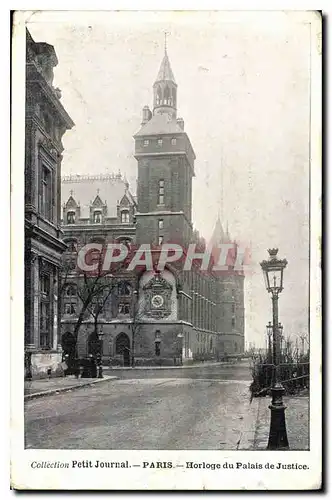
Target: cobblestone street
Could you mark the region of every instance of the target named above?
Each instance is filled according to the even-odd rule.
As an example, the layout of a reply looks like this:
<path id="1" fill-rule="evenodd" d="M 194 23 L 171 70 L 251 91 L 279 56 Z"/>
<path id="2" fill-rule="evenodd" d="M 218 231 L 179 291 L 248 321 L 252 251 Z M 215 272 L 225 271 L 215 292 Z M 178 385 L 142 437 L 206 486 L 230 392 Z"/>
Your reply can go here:
<path id="1" fill-rule="evenodd" d="M 234 450 L 239 449 L 253 449 L 258 429 L 260 446 L 264 446 L 264 439 L 268 417 L 268 402 L 267 398 L 256 399 L 250 404 L 250 371 L 245 361 L 234 365 L 220 365 L 178 370 L 111 370 L 107 373 L 117 374 L 118 380 L 108 380 L 96 385 L 83 387 L 76 391 L 61 393 L 26 402 L 25 437 L 27 448 L 89 449 L 222 449 Z"/>

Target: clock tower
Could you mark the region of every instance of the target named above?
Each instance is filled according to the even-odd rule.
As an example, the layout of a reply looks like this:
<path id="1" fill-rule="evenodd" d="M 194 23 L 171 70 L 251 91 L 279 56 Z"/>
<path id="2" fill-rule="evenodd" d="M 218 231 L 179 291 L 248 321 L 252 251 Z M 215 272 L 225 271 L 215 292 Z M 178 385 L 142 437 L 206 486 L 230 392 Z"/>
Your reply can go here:
<path id="1" fill-rule="evenodd" d="M 186 245 L 191 241 L 192 233 L 192 178 L 194 174 L 194 166 L 195 154 L 184 128 L 184 122 L 182 118 L 177 118 L 177 86 L 165 46 L 165 51 L 157 77 L 153 87 L 153 108 L 152 113 L 147 105 L 143 109 L 143 116 L 140 130 L 135 135 L 135 157 L 138 163 L 138 174 L 137 197 L 138 207 L 136 215 L 136 239 L 138 244 L 147 243 L 158 245 L 168 242 Z"/>

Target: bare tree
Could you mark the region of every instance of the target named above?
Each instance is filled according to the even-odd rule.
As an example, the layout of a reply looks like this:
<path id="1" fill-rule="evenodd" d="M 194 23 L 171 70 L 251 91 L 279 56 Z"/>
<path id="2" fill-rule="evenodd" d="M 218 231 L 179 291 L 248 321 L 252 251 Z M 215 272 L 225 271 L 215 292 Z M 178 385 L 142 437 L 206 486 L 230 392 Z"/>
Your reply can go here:
<path id="1" fill-rule="evenodd" d="M 103 251 L 98 254 L 98 264 L 97 268 L 93 273 L 80 270 L 76 267 L 77 257 L 77 250 L 70 254 L 70 259 L 64 259 L 61 288 L 61 294 L 62 298 L 67 286 L 75 284 L 76 288 L 76 294 L 79 301 L 77 301 L 77 317 L 72 335 L 74 336 L 76 346 L 80 329 L 83 322 L 86 318 L 88 314 L 92 315 L 94 319 L 94 332 L 97 337 L 97 330 L 98 318 L 104 309 L 108 299 L 119 282 L 114 276 L 123 271 L 124 263 L 119 263 L 117 267 L 105 271 L 103 268 Z"/>

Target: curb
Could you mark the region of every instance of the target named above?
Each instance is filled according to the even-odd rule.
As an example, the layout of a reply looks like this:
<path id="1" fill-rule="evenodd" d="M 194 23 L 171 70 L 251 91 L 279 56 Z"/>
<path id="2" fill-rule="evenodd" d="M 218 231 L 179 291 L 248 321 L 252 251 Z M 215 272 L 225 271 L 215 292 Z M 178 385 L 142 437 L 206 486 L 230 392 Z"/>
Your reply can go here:
<path id="1" fill-rule="evenodd" d="M 108 366 L 104 369 L 108 371 L 119 370 L 170 370 L 168 369 L 174 370 L 179 369 L 179 370 L 183 369 L 200 368 L 215 366 L 234 366 L 239 363 L 225 362 L 216 362 L 212 363 L 207 364 L 207 363 L 189 365 L 177 366 L 146 366 L 126 367 L 116 366 L 112 367 Z"/>
<path id="2" fill-rule="evenodd" d="M 99 383 L 111 380 L 118 380 L 118 377 L 114 376 L 107 376 L 101 379 L 92 380 L 88 382 L 76 385 L 70 386 L 51 389 L 45 391 L 29 394 L 24 395 L 24 401 L 52 395 L 59 393 L 66 392 L 94 385 L 98 383 Z"/>

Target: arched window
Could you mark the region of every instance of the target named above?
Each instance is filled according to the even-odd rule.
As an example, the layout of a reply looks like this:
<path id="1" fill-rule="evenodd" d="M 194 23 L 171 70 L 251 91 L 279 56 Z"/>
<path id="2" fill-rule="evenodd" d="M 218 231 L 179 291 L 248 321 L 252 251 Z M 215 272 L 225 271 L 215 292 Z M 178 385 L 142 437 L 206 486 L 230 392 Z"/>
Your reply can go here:
<path id="1" fill-rule="evenodd" d="M 75 239 L 68 239 L 64 240 L 64 242 L 67 246 L 68 253 L 69 252 L 77 252 L 78 247 L 77 240 Z"/>
<path id="2" fill-rule="evenodd" d="M 118 295 L 121 296 L 130 296 L 132 293 L 132 289 L 131 285 L 127 282 L 125 281 L 121 281 L 123 282 L 118 283 L 117 290 Z"/>
<path id="3" fill-rule="evenodd" d="M 158 85 L 156 96 L 156 104 L 157 106 L 161 104 L 162 102 L 162 94 L 161 89 Z"/>
<path id="4" fill-rule="evenodd" d="M 166 86 L 164 92 L 164 104 L 169 105 L 170 105 L 170 91 L 168 86 Z"/>
<path id="5" fill-rule="evenodd" d="M 124 225 L 124 223 L 128 224 L 130 222 L 129 217 L 129 211 L 127 210 L 123 210 L 121 213 L 121 223 L 123 223 Z"/>
<path id="6" fill-rule="evenodd" d="M 72 284 L 68 284 L 65 289 L 65 295 L 68 296 L 75 296 L 76 298 L 77 293 L 77 289 L 76 285 Z"/>
<path id="7" fill-rule="evenodd" d="M 63 305 L 63 313 L 66 315 L 76 315 L 77 301 L 77 289 L 76 285 L 70 283 L 66 285 L 64 290 Z"/>
<path id="8" fill-rule="evenodd" d="M 176 104 L 176 90 L 174 87 L 172 90 L 172 104 L 175 108 Z"/>
<path id="9" fill-rule="evenodd" d="M 132 243 L 132 239 L 128 237 L 120 237 L 115 240 L 117 241 L 115 242 L 120 243 L 128 247 L 130 247 L 131 243 Z"/>
<path id="10" fill-rule="evenodd" d="M 75 224 L 75 211 L 68 211 L 67 214 L 67 224 Z"/>
<path id="11" fill-rule="evenodd" d="M 102 222 L 102 212 L 99 210 L 95 210 L 93 214 L 93 223 L 96 224 L 101 224 Z"/>

